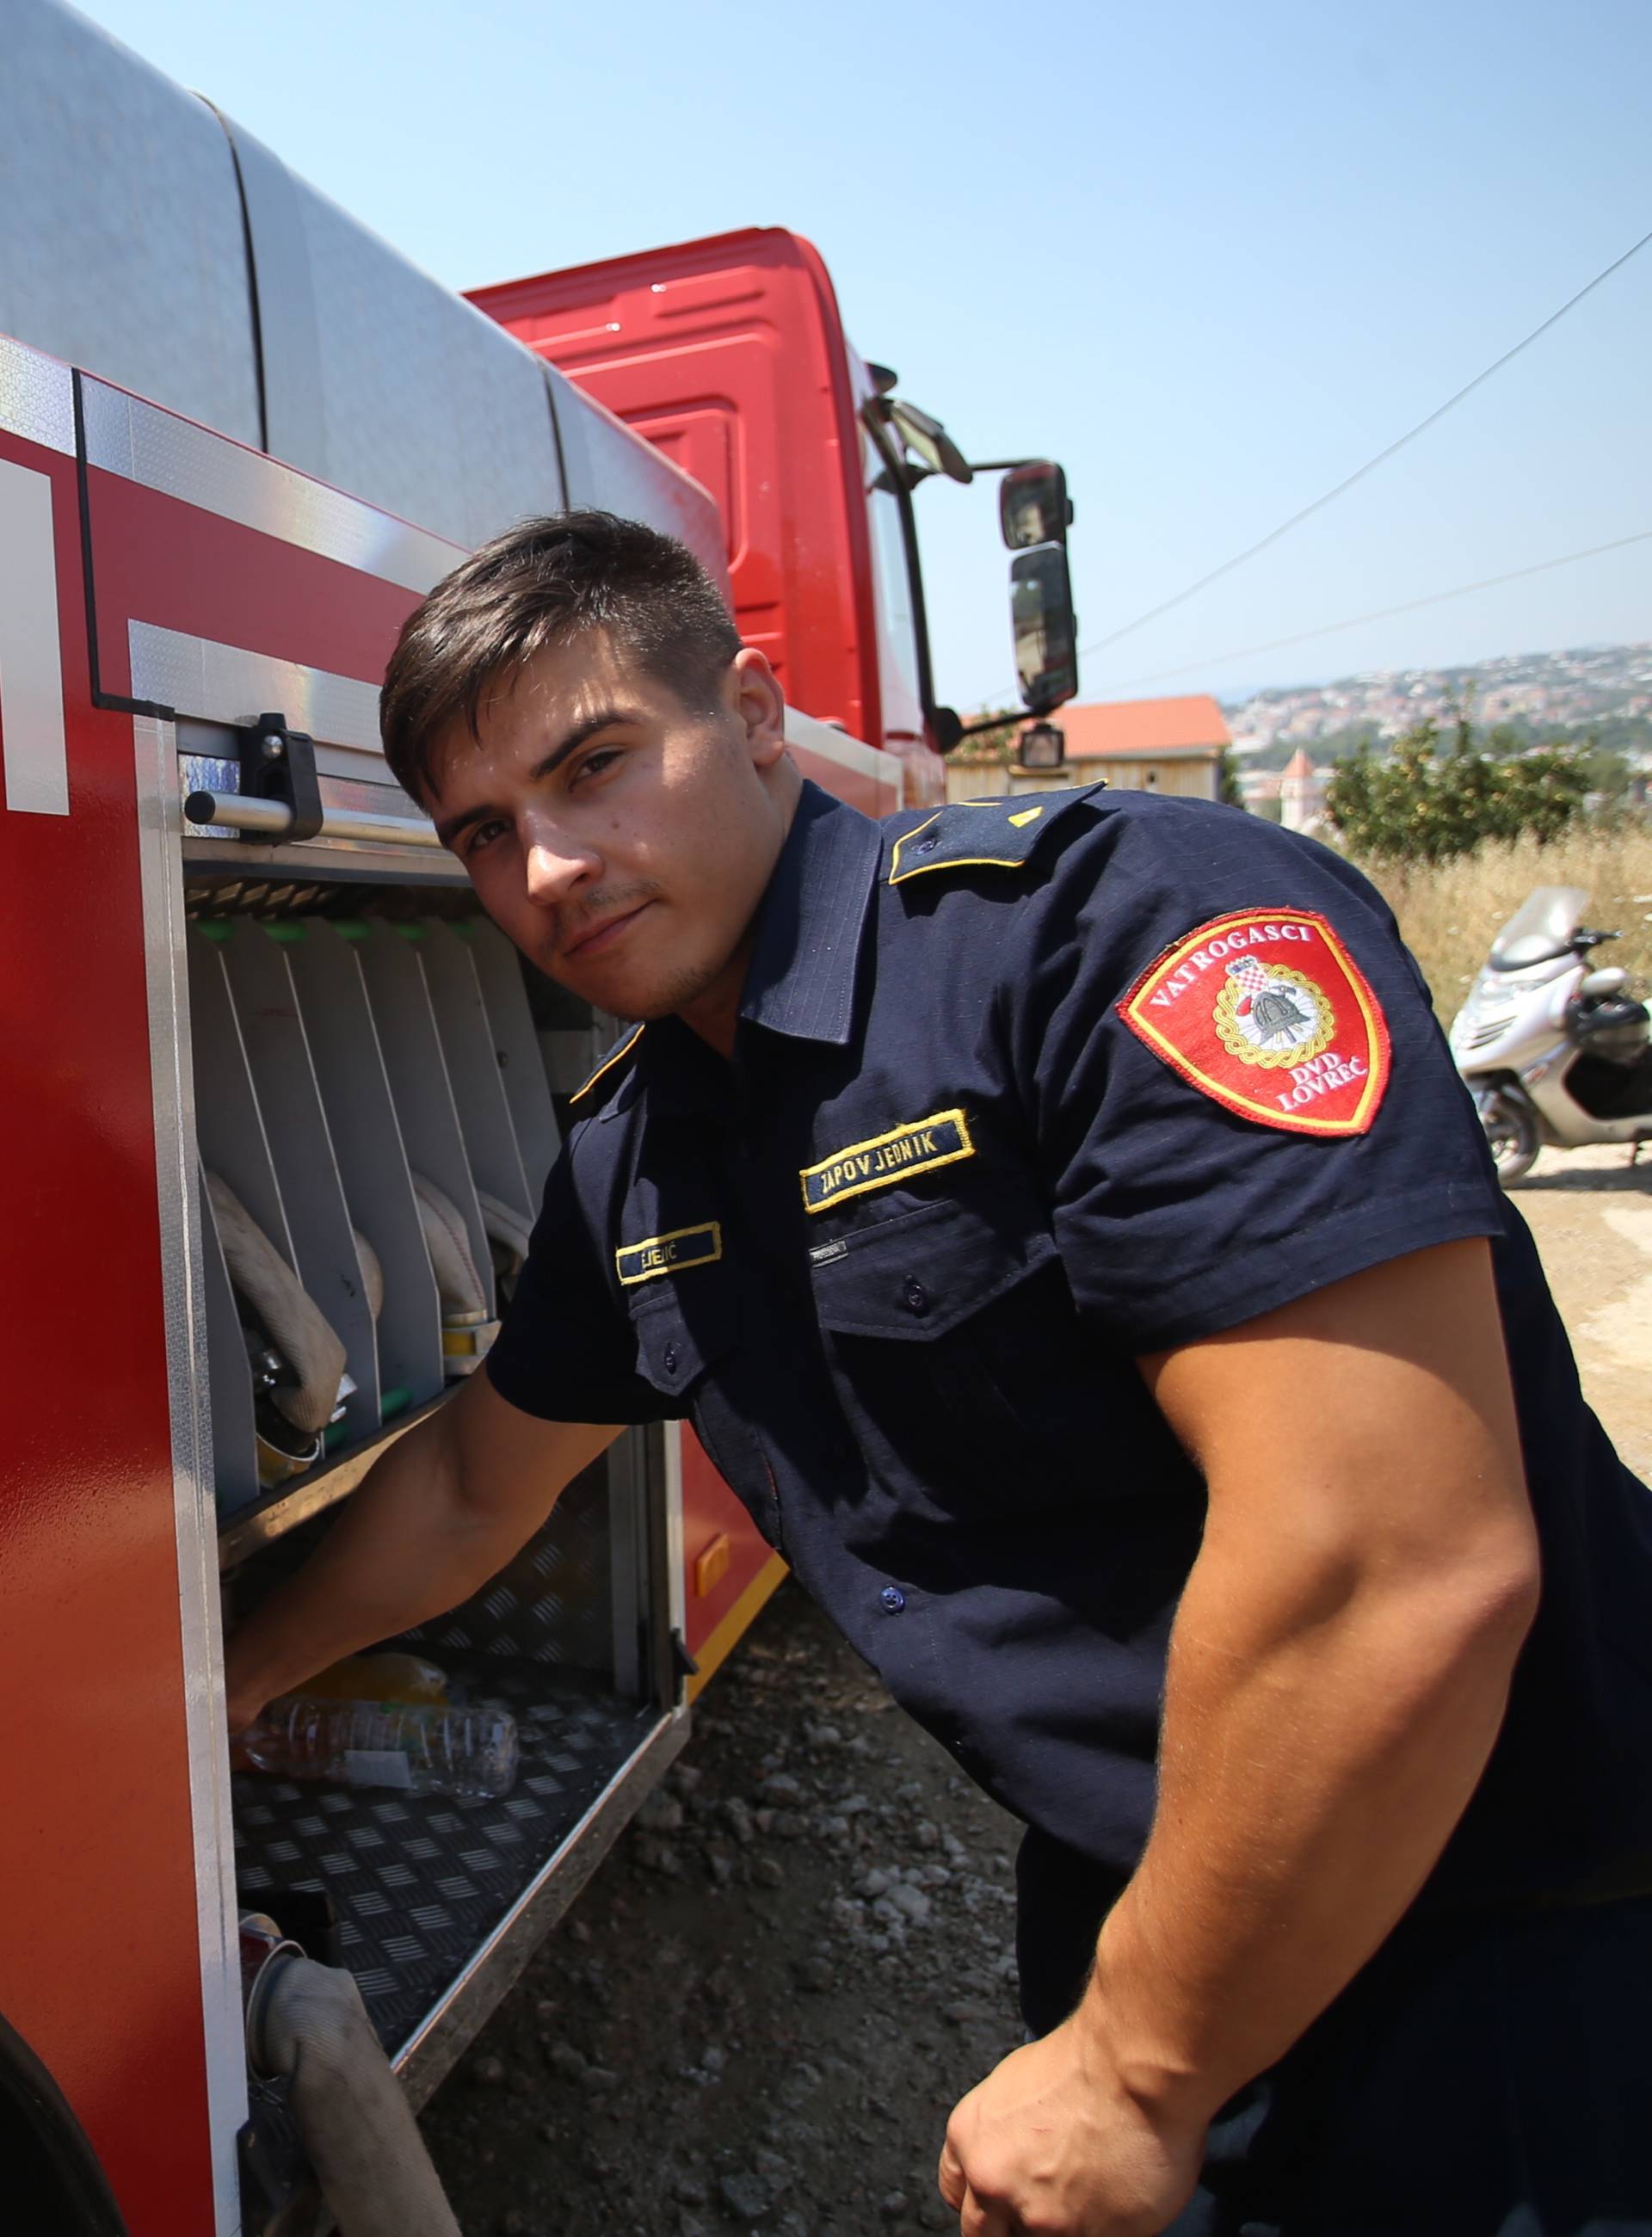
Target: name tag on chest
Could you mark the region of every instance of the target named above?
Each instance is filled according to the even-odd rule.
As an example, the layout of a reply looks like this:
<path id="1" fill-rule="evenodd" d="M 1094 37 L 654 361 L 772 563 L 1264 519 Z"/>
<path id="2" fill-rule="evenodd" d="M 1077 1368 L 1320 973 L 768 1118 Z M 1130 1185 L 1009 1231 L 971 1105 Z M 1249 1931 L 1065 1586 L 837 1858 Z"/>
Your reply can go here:
<path id="1" fill-rule="evenodd" d="M 615 1263 L 621 1284 L 631 1286 L 717 1261 L 723 1254 L 720 1223 L 711 1220 L 618 1247 L 615 1252 Z"/>
<path id="2" fill-rule="evenodd" d="M 850 1198 L 898 1183 L 976 1154 L 963 1111 L 951 1110 L 905 1124 L 879 1136 L 851 1145 L 800 1172 L 804 1204 L 808 1212 L 817 1214 Z"/>

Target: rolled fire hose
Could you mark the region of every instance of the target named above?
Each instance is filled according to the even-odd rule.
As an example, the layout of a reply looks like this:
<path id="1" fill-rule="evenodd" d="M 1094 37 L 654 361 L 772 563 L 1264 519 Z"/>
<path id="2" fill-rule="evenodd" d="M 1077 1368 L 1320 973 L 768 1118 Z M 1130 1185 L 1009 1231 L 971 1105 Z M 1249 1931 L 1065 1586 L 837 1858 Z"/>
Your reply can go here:
<path id="1" fill-rule="evenodd" d="M 254 2070 L 266 2078 L 285 2077 L 288 2084 L 287 2108 L 327 2204 L 345 2237 L 460 2237 L 459 2229 L 409 2106 L 369 2020 L 351 1974 L 290 1952 L 289 1944 L 263 1969 L 248 2011 L 248 2047 Z"/>
<path id="2" fill-rule="evenodd" d="M 354 1385 L 347 1374 L 345 1347 L 274 1246 L 221 1178 L 209 1172 L 203 1177 L 210 1209 L 237 1305 L 253 1384 L 257 1478 L 261 1490 L 274 1490 L 315 1464 L 322 1455 L 324 1431 Z"/>
<path id="3" fill-rule="evenodd" d="M 472 1255 L 467 1231 L 459 1211 L 440 1190 L 416 1171 L 412 1176 L 421 1224 L 441 1303 L 444 1371 L 449 1377 L 471 1374 L 479 1364 L 498 1331 L 499 1323 L 488 1316 L 486 1294 Z"/>
<path id="4" fill-rule="evenodd" d="M 365 1295 L 372 1319 L 376 1325 L 381 1316 L 384 1301 L 384 1278 L 380 1262 L 372 1244 L 360 1231 L 353 1229 L 352 1233 Z"/>
<path id="5" fill-rule="evenodd" d="M 507 1285 L 512 1285 L 527 1256 L 532 1224 L 499 1199 L 479 1189 L 477 1193 L 483 1224 L 492 1247 L 497 1279 Z"/>
<path id="6" fill-rule="evenodd" d="M 221 1178 L 208 1172 L 206 1184 L 231 1283 L 254 1312 L 264 1333 L 297 1378 L 295 1383 L 280 1383 L 271 1393 L 272 1402 L 294 1427 L 314 1437 L 325 1429 L 336 1409 L 347 1360 L 345 1347 L 287 1263 Z"/>

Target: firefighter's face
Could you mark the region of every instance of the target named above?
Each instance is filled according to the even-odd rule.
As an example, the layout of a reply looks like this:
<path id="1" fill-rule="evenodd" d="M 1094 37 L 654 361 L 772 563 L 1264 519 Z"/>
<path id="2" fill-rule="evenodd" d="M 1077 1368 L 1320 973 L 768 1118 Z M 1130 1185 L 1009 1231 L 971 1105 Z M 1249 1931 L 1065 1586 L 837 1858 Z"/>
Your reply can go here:
<path id="1" fill-rule="evenodd" d="M 783 844 L 800 782 L 783 749 L 783 700 L 763 655 L 748 648 L 730 666 L 710 708 L 691 708 L 599 630 L 539 655 L 481 706 L 479 742 L 462 724 L 437 740 L 429 807 L 445 842 L 464 864 L 489 915 L 539 969 L 598 1007 L 629 1020 L 681 1013 L 704 1031 L 707 1018 L 735 1015 L 751 920 Z"/>

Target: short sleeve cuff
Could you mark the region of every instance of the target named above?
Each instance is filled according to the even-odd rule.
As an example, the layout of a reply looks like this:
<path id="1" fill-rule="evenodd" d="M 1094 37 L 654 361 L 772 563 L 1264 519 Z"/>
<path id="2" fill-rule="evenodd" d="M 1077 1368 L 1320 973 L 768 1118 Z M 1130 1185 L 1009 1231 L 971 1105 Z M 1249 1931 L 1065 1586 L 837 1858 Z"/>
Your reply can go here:
<path id="1" fill-rule="evenodd" d="M 1081 1314 L 1104 1323 L 1110 1337 L 1137 1354 L 1157 1351 L 1225 1331 L 1378 1264 L 1439 1244 L 1500 1235 L 1504 1224 L 1501 1199 L 1492 1190 L 1477 1183 L 1456 1183 L 1376 1199 L 1333 1215 L 1252 1250 L 1189 1266 L 1153 1286 L 1133 1285 L 1128 1296 L 1100 1290 L 1077 1297 Z"/>
<path id="2" fill-rule="evenodd" d="M 634 1425 L 672 1418 L 674 1409 L 638 1376 L 626 1376 L 618 1381 L 598 1376 L 559 1375 L 548 1371 L 541 1361 L 523 1356 L 520 1350 L 500 1343 L 486 1356 L 483 1369 L 497 1394 L 518 1410 L 539 1420 Z"/>

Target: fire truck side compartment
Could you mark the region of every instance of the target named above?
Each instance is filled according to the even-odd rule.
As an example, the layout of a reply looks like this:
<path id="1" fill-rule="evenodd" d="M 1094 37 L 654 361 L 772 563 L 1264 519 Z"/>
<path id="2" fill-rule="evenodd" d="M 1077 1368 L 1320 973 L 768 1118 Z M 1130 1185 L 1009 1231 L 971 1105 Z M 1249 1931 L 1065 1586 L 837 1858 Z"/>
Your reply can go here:
<path id="1" fill-rule="evenodd" d="M 488 926 L 428 914 L 417 889 L 334 884 L 325 841 L 314 841 L 285 892 L 245 881 L 217 848 L 194 843 L 187 877 L 197 1125 L 202 1145 L 294 1265 L 319 1264 L 318 1290 L 336 1303 L 352 1224 L 371 1235 L 386 1273 L 377 1386 L 427 1403 L 441 1390 L 433 1286 L 412 1200 L 411 1169 L 472 1205 L 478 1171 L 459 1105 L 475 1112 L 475 1139 L 505 1201 L 525 1204 L 524 1151 L 541 1169 L 556 1133 L 520 965 Z M 521 1725 L 524 1769 L 512 1796 L 488 1805 L 371 1791 L 344 1792 L 238 1774 L 233 1783 L 238 1884 L 245 1903 L 280 1912 L 282 1891 L 327 1891 L 339 1908 L 342 1955 L 414 2096 L 425 2095 L 607 1842 L 615 1789 L 678 1744 L 666 1709 L 672 1680 L 656 1649 L 664 1576 L 657 1546 L 663 1478 L 658 1437 L 634 1432 L 568 1489 L 546 1523 L 484 1592 L 399 1642 L 434 1659 L 478 1699 L 506 1703 Z M 248 1368 L 208 1205 L 203 1208 L 208 1371 L 232 1609 L 243 1615 L 331 1523 L 323 1505 L 330 1477 L 347 1489 L 396 1423 L 359 1435 L 362 1409 L 346 1415 L 347 1444 L 307 1481 L 257 1494 Z M 500 1052 L 532 1073 L 516 1083 L 527 1138 L 519 1141 L 501 1082 Z M 416 1363 L 391 1331 L 405 1323 L 418 1330 Z M 398 1284 L 410 1285 L 414 1308 L 397 1319 Z M 314 1231 L 311 1260 L 292 1238 Z"/>

